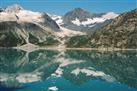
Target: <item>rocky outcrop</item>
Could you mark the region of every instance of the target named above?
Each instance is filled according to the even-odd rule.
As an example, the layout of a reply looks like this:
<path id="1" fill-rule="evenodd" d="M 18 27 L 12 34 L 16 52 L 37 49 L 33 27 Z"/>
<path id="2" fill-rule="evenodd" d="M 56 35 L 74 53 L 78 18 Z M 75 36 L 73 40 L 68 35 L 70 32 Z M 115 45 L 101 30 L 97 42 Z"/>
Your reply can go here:
<path id="1" fill-rule="evenodd" d="M 137 9 L 133 10 L 129 12 L 121 14 L 121 15 L 111 22 L 111 23 L 104 27 L 94 33 L 91 41 L 95 48 L 96 47 L 105 47 L 109 48 L 107 47 L 118 48 L 137 48 Z"/>

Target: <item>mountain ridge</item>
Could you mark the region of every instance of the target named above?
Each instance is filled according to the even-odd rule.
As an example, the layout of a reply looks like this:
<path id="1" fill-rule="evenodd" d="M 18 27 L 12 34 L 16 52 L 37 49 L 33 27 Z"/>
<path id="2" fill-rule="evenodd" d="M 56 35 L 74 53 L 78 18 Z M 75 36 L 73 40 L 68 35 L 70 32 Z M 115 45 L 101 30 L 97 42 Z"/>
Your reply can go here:
<path id="1" fill-rule="evenodd" d="M 63 18 L 65 17 L 55 15 L 51 15 L 47 13 L 34 12 L 32 11 L 23 9 L 21 6 L 17 5 L 12 5 L 14 6 L 9 6 L 7 9 L 1 10 L 0 15 L 0 47 L 16 47 L 31 43 L 35 45 L 49 47 L 57 46 L 55 47 L 82 48 L 86 48 L 84 47 L 93 48 L 137 48 L 136 38 L 137 22 L 136 18 L 137 13 L 137 9 L 124 13 L 119 15 L 113 12 L 106 13 L 106 14 L 101 13 L 99 14 L 101 15 L 88 12 L 80 8 L 76 8 L 73 10 L 65 14 L 70 14 L 69 18 L 70 16 L 69 22 L 72 22 L 70 23 L 65 23 Z M 85 30 L 85 29 L 89 30 L 88 31 L 81 32 L 81 29 Z M 91 13 L 92 18 L 88 18 L 88 17 Z M 80 23 L 80 25 L 77 25 L 73 23 Z M 87 17 L 86 15 L 84 16 L 85 13 L 87 13 Z M 88 33 L 88 32 L 92 32 L 93 33 Z M 11 9 L 15 9 L 15 11 L 13 10 Z M 76 30 L 74 29 L 78 29 L 78 31 Z M 79 15 L 79 17 L 76 16 Z"/>
<path id="2" fill-rule="evenodd" d="M 92 48 L 100 48 L 113 49 L 117 48 L 122 49 L 136 49 L 137 47 L 137 9 L 135 9 L 124 13 L 120 15 L 111 22 L 105 26 L 100 29 L 96 31 L 91 35 L 87 36 L 77 36 L 71 37 L 67 43 L 65 43 L 69 46 L 67 47 L 74 47 L 74 48 L 78 47 L 85 48 L 85 47 Z M 83 38 L 81 41 L 80 38 L 83 37 Z M 85 41 L 82 41 L 83 40 Z"/>
<path id="3" fill-rule="evenodd" d="M 62 18 L 62 22 L 63 22 L 61 26 L 66 27 L 66 28 L 78 31 L 87 32 L 89 31 L 92 32 L 100 28 L 105 25 L 106 25 L 107 22 L 105 21 L 110 20 L 110 21 L 119 15 L 113 12 L 103 13 L 92 13 L 80 8 L 76 8 L 74 9 L 73 10 L 66 13 Z"/>

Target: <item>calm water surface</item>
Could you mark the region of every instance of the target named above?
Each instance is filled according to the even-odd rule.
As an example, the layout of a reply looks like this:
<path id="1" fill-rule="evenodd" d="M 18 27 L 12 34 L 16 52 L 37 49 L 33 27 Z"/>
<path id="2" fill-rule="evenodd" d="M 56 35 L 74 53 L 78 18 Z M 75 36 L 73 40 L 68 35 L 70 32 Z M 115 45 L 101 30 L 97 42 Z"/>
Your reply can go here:
<path id="1" fill-rule="evenodd" d="M 111 52 L 89 51 L 80 51 L 72 50 L 62 51 L 40 50 L 34 51 L 29 53 L 21 50 L 11 49 L 0 49 L 0 91 L 137 91 L 137 51 L 127 51 Z"/>

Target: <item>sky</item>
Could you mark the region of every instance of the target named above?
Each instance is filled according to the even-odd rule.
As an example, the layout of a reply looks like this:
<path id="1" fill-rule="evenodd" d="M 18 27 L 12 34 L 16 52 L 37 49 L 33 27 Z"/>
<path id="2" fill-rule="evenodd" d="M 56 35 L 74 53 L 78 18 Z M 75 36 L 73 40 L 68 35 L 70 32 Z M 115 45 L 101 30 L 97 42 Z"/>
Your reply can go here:
<path id="1" fill-rule="evenodd" d="M 21 5 L 24 9 L 35 11 L 42 12 L 47 12 L 53 14 L 62 15 L 71 10 L 75 8 L 78 8 L 79 7 L 91 12 L 92 13 L 99 13 L 112 12 L 121 13 L 132 10 L 133 9 L 137 8 L 137 0 L 0 0 L 0 7 L 5 7 L 10 5 L 17 4 Z"/>

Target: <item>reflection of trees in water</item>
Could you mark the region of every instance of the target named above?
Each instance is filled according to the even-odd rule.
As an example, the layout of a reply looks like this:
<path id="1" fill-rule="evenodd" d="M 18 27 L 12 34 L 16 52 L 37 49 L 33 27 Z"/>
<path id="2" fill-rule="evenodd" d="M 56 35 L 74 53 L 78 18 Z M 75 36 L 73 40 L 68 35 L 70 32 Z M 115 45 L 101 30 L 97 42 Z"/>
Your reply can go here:
<path id="1" fill-rule="evenodd" d="M 16 73 L 18 68 L 19 68 L 17 64 L 25 55 L 25 52 L 20 50 L 8 49 L 0 49 L 0 72 L 11 73 Z"/>
<path id="2" fill-rule="evenodd" d="M 7 87 L 3 86 L 0 82 L 0 91 L 14 91 L 18 89 L 22 89 L 24 87 Z"/>
<path id="3" fill-rule="evenodd" d="M 39 75 L 41 78 L 43 80 L 47 78 L 53 73 L 55 72 L 59 65 L 59 63 L 55 63 L 54 58 L 55 60 L 56 55 L 58 55 L 58 52 L 56 51 L 48 51 L 40 50 L 29 53 L 24 52 L 24 51 L 13 49 L 1 49 L 0 52 L 0 77 L 3 76 L 9 77 L 3 84 L 7 85 L 5 86 L 17 87 L 21 85 L 19 85 L 20 83 L 16 80 L 17 76 L 25 74 L 35 74 L 40 73 Z M 11 84 L 11 82 L 13 83 L 15 84 Z"/>
<path id="4" fill-rule="evenodd" d="M 41 73 L 40 76 L 42 80 L 44 80 L 51 76 L 51 74 L 55 73 L 55 72 L 58 68 L 60 66 L 61 62 L 62 61 L 58 62 L 56 61 L 61 57 L 65 58 L 64 59 L 63 61 L 67 60 L 72 61 L 84 61 L 81 63 L 75 63 L 67 65 L 63 67 L 60 68 L 63 69 L 63 77 L 73 83 L 79 85 L 81 85 L 92 79 L 101 79 L 100 77 L 86 76 L 86 74 L 80 72 L 77 76 L 71 73 L 74 69 L 78 68 L 82 69 L 83 68 L 88 68 L 93 67 L 95 71 L 101 71 L 113 77 L 118 81 L 124 84 L 126 84 L 132 87 L 133 87 L 137 88 L 137 63 L 137 52 L 135 51 L 129 51 L 113 52 L 109 52 L 89 51 L 78 51 L 71 50 L 65 51 L 65 54 L 61 56 L 59 56 L 57 55 L 60 55 L 60 52 L 56 51 L 44 50 L 39 50 L 29 53 L 24 52 L 24 51 L 12 49 L 0 49 L 0 73 L 9 74 L 11 75 L 9 76 L 15 77 L 19 75 L 20 74 L 29 73 L 33 73 L 35 74 L 37 72 Z M 17 82 L 19 84 L 14 77 L 16 83 L 14 83 L 15 86 Z"/>
<path id="5" fill-rule="evenodd" d="M 67 51 L 66 54 L 67 57 L 75 59 L 82 59 L 86 61 L 86 63 L 91 65 L 91 67 L 93 67 L 98 70 L 103 71 L 105 73 L 110 75 L 111 76 L 112 76 L 118 81 L 122 83 L 130 85 L 132 87 L 133 87 L 137 88 L 137 52 L 135 51 L 129 51 L 113 52 L 105 52 L 101 53 L 103 52 L 93 51 Z M 87 67 L 86 65 L 85 67 Z M 70 66 L 69 68 L 71 68 Z"/>

